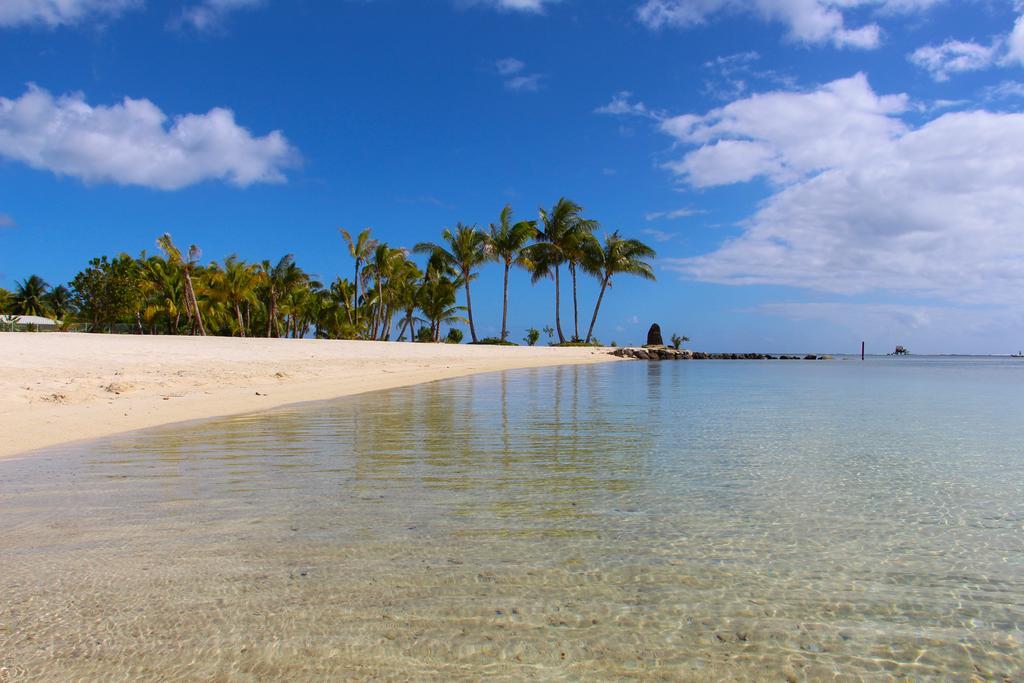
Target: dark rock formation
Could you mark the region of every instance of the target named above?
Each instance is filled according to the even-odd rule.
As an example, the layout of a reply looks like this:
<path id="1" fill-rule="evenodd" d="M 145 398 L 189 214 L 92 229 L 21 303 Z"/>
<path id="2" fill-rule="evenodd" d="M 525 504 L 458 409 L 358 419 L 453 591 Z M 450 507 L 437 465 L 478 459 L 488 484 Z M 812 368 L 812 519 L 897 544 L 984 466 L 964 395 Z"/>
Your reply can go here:
<path id="1" fill-rule="evenodd" d="M 657 361 L 666 360 L 755 360 L 831 360 L 831 356 L 821 355 L 814 355 L 798 356 L 786 355 L 774 356 L 766 354 L 752 353 L 739 354 L 735 353 L 710 353 L 660 346 L 647 346 L 642 348 L 630 347 L 620 347 L 609 353 L 620 358 Z"/>
<path id="2" fill-rule="evenodd" d="M 664 346 L 664 343 L 659 324 L 655 323 L 650 327 L 647 338 L 647 346 Z"/>

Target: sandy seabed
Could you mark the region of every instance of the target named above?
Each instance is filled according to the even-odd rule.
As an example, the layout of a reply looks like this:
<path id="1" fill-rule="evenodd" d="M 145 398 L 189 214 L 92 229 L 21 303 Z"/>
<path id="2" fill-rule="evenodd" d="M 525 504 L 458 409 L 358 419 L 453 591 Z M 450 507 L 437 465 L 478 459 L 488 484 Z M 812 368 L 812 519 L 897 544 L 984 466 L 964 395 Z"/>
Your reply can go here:
<path id="1" fill-rule="evenodd" d="M 358 341 L 68 334 L 62 333 L 0 333 L 0 458 L 44 447 L 176 422 L 257 411 L 293 403 L 328 399 L 491 371 L 614 361 L 605 348 L 506 347 Z"/>

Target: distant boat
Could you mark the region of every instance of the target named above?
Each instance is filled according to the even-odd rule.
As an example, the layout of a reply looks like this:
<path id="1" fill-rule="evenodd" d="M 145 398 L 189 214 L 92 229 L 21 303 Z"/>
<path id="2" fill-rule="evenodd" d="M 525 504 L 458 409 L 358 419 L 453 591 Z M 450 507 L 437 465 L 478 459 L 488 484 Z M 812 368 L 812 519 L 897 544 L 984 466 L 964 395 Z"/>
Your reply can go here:
<path id="1" fill-rule="evenodd" d="M 1010 357 L 1015 358 L 1024 358 L 1024 351 L 1020 351 L 1016 354 L 1012 354 Z"/>

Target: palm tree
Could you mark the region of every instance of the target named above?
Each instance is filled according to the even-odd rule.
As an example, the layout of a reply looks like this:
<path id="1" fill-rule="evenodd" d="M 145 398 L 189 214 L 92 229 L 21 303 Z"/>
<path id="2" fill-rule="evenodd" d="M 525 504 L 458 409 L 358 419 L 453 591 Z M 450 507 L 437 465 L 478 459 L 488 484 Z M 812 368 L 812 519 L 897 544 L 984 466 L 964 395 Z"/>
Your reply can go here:
<path id="1" fill-rule="evenodd" d="M 177 267 L 181 270 L 184 281 L 184 293 L 187 315 L 193 319 L 194 327 L 198 329 L 201 336 L 207 336 L 192 280 L 192 274 L 201 254 L 199 248 L 194 244 L 189 247 L 188 258 L 184 259 L 179 249 L 175 246 L 169 233 L 164 233 L 157 241 L 159 248 L 164 251 L 170 264 Z"/>
<path id="2" fill-rule="evenodd" d="M 402 321 L 399 328 L 397 338 L 401 342 L 407 329 L 412 335 L 412 329 L 415 321 L 414 316 L 417 302 L 416 298 L 420 283 L 425 275 L 412 260 L 404 259 L 401 265 L 392 276 L 389 282 L 392 292 L 394 311 L 402 313 Z"/>
<path id="3" fill-rule="evenodd" d="M 362 278 L 362 265 L 367 262 L 377 246 L 377 242 L 371 238 L 372 228 L 365 228 L 354 240 L 348 231 L 338 228 L 348 247 L 349 253 L 355 261 L 354 280 L 356 289 L 355 294 L 355 305 L 357 312 L 360 305 L 360 285 Z"/>
<path id="4" fill-rule="evenodd" d="M 424 281 L 417 294 L 417 305 L 431 325 L 431 340 L 436 343 L 440 341 L 441 326 L 446 323 L 465 322 L 465 318 L 458 315 L 465 307 L 456 306 L 456 299 L 457 283 L 442 277 Z"/>
<path id="5" fill-rule="evenodd" d="M 292 254 L 287 254 L 278 261 L 276 265 L 271 266 L 269 261 L 263 261 L 260 268 L 267 297 L 267 319 L 266 336 L 281 337 L 280 316 L 280 303 L 288 301 L 296 289 L 308 287 L 310 283 L 310 278 L 303 270 L 296 265 Z M 289 331 L 287 324 L 285 330 L 285 337 Z"/>
<path id="6" fill-rule="evenodd" d="M 576 286 L 575 269 L 581 255 L 576 247 L 582 232 L 592 233 L 597 226 L 596 221 L 581 218 L 582 207 L 563 197 L 556 204 L 550 213 L 541 207 L 540 212 L 541 231 L 538 235 L 539 244 L 530 248 L 529 258 L 534 263 L 533 278 L 534 282 L 544 277 L 553 276 L 555 284 L 555 309 L 556 327 L 560 343 L 565 343 L 565 338 L 560 321 L 560 265 L 568 261 L 573 280 L 574 310 L 576 298 Z"/>
<path id="7" fill-rule="evenodd" d="M 506 205 L 500 215 L 498 224 L 490 224 L 488 238 L 490 255 L 504 265 L 502 322 L 501 327 L 501 340 L 506 341 L 508 334 L 507 319 L 508 313 L 509 272 L 514 264 L 528 269 L 531 265 L 526 250 L 529 241 L 537 235 L 536 221 L 522 221 L 512 224 L 512 206 Z"/>
<path id="8" fill-rule="evenodd" d="M 257 289 L 261 281 L 259 266 L 240 260 L 235 254 L 225 258 L 222 270 L 214 262 L 208 274 L 209 283 L 212 296 L 232 309 L 240 337 L 246 337 L 247 326 L 242 313 L 243 304 L 251 304 L 257 302 Z"/>
<path id="9" fill-rule="evenodd" d="M 7 289 L 0 288 L 0 314 L 8 313 L 13 301 L 13 296 Z"/>
<path id="10" fill-rule="evenodd" d="M 643 259 L 655 258 L 656 253 L 652 248 L 638 240 L 622 238 L 617 231 L 606 237 L 603 246 L 595 242 L 585 253 L 582 262 L 583 269 L 601 280 L 601 287 L 585 342 L 589 343 L 592 337 L 598 314 L 606 289 L 612 285 L 612 278 L 619 274 L 635 275 L 650 280 L 656 279 L 651 265 Z"/>
<path id="11" fill-rule="evenodd" d="M 459 272 L 466 296 L 466 307 L 471 335 L 474 344 L 478 341 L 474 323 L 471 299 L 470 283 L 476 276 L 474 269 L 489 259 L 487 235 L 473 226 L 468 226 L 458 223 L 454 232 L 448 228 L 443 231 L 442 237 L 448 244 L 448 250 L 438 244 L 427 242 L 417 244 L 413 250 L 418 253 L 429 253 L 443 263 Z"/>
<path id="12" fill-rule="evenodd" d="M 14 292 L 13 313 L 20 315 L 45 317 L 48 313 L 46 298 L 49 285 L 39 275 L 33 275 L 18 283 Z"/>
<path id="13" fill-rule="evenodd" d="M 57 320 L 64 320 L 70 311 L 71 305 L 71 292 L 65 285 L 59 285 L 50 291 L 46 298 L 49 308 Z"/>
<path id="14" fill-rule="evenodd" d="M 145 300 L 143 316 L 151 326 L 151 333 L 155 333 L 156 320 L 161 315 L 166 316 L 166 329 L 169 334 L 178 334 L 181 314 L 184 307 L 184 281 L 180 269 L 173 267 L 162 257 L 155 255 L 147 258 L 140 258 L 139 262 L 144 300 Z"/>

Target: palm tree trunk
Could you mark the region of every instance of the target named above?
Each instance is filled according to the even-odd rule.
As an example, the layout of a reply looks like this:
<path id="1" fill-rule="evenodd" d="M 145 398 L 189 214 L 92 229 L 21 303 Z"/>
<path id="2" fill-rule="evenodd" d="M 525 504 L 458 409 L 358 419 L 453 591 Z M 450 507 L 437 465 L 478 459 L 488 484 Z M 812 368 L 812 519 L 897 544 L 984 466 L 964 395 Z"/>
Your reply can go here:
<path id="1" fill-rule="evenodd" d="M 353 307 L 355 312 L 355 319 L 358 320 L 360 292 L 360 269 L 361 263 L 359 258 L 356 258 L 355 263 L 354 283 L 355 289 L 355 295 L 353 303 Z"/>
<path id="2" fill-rule="evenodd" d="M 605 276 L 602 280 L 602 284 L 595 308 L 586 339 L 586 343 L 590 343 L 593 334 L 593 330 L 597 319 L 600 306 L 608 284 L 609 278 Z"/>
<path id="3" fill-rule="evenodd" d="M 206 331 L 202 319 L 192 281 L 190 272 L 187 268 L 184 275 L 187 293 L 190 299 L 194 315 L 194 321 L 198 329 L 201 336 L 206 336 Z"/>
<path id="4" fill-rule="evenodd" d="M 577 275 L 575 263 L 571 262 L 569 264 L 569 269 L 571 274 L 573 295 L 574 323 L 574 334 L 573 341 L 577 341 L 580 339 L 579 334 L 579 314 L 577 292 Z"/>
<path id="5" fill-rule="evenodd" d="M 508 334 L 507 325 L 509 278 L 509 274 L 511 263 L 506 260 L 504 270 L 503 293 L 503 308 L 501 332 L 501 341 L 506 341 Z"/>
<path id="6" fill-rule="evenodd" d="M 246 336 L 244 322 L 242 314 L 241 308 L 238 302 L 236 300 L 235 305 L 235 309 L 237 321 L 239 326 L 239 330 L 240 336 L 244 338 Z"/>
<path id="7" fill-rule="evenodd" d="M 377 284 L 378 297 L 377 312 L 377 316 L 378 320 L 375 326 L 375 333 L 377 333 L 380 339 L 384 339 L 384 326 L 385 322 L 384 317 L 384 302 L 382 280 L 378 271 Z M 379 324 L 379 331 L 376 329 Z"/>
<path id="8" fill-rule="evenodd" d="M 564 343 L 565 339 L 560 322 L 560 266 L 556 265 L 555 270 L 555 304 L 556 328 L 560 343 Z"/>
<path id="9" fill-rule="evenodd" d="M 465 272 L 465 290 L 466 294 L 468 318 L 472 341 L 475 343 L 478 341 L 474 323 L 471 301 L 469 271 Z"/>

